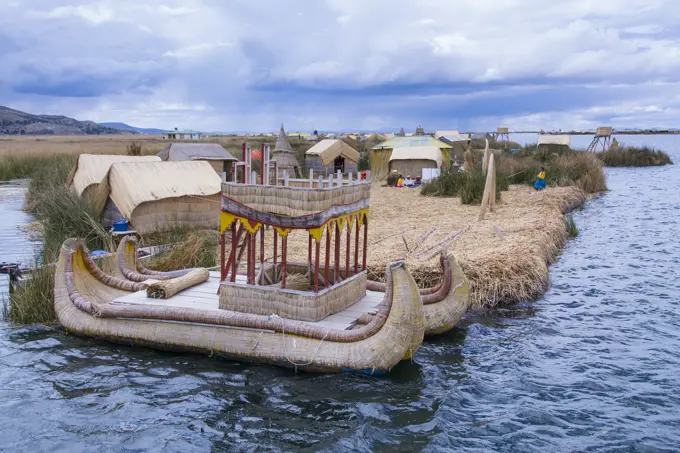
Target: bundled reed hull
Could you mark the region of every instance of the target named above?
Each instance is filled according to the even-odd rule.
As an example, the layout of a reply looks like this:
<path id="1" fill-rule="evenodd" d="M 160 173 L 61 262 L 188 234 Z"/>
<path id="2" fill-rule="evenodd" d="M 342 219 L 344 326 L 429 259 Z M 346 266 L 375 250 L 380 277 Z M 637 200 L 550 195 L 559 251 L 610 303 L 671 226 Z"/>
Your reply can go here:
<path id="1" fill-rule="evenodd" d="M 447 256 L 441 255 L 441 263 L 443 271 L 442 283 L 434 287 L 419 290 L 423 303 L 423 313 L 425 321 L 425 335 L 436 335 L 444 333 L 454 328 L 470 308 L 469 283 L 453 254 Z M 374 291 L 385 291 L 387 287 L 384 283 L 369 281 L 367 288 Z"/>
<path id="2" fill-rule="evenodd" d="M 403 263 L 394 263 L 387 268 L 387 291 L 377 313 L 368 324 L 349 330 L 337 330 L 315 326 L 304 322 L 222 310 L 207 310 L 159 305 L 117 305 L 110 302 L 139 290 L 147 284 L 105 274 L 95 268 L 81 242 L 69 239 L 63 244 L 55 276 L 55 310 L 61 324 L 71 333 L 127 344 L 136 344 L 164 349 L 200 352 L 235 359 L 274 364 L 303 370 L 327 372 L 349 371 L 370 374 L 385 374 L 400 361 L 411 357 L 422 342 L 424 331 L 422 301 L 415 282 Z"/>

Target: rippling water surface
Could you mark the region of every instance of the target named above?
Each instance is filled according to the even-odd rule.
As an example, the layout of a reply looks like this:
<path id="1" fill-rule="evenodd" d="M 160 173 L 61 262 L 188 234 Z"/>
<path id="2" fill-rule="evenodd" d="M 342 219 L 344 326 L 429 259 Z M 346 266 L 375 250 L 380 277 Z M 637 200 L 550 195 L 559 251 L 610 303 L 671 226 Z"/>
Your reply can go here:
<path id="1" fill-rule="evenodd" d="M 607 170 L 609 192 L 595 199 L 574 215 L 580 231 L 551 270 L 552 287 L 542 300 L 509 309 L 472 314 L 452 332 L 422 346 L 414 363 L 401 363 L 388 378 L 302 374 L 271 367 L 240 364 L 197 356 L 125 347 L 68 336 L 56 328 L 0 326 L 0 451 L 295 451 L 644 452 L 680 452 L 680 246 L 680 170 L 678 165 L 659 168 Z M 678 139 L 667 137 L 625 137 L 666 148 L 679 164 Z M 10 259 L 26 247 L 0 243 L 0 261 Z M 0 219 L 18 206 L 0 200 Z"/>

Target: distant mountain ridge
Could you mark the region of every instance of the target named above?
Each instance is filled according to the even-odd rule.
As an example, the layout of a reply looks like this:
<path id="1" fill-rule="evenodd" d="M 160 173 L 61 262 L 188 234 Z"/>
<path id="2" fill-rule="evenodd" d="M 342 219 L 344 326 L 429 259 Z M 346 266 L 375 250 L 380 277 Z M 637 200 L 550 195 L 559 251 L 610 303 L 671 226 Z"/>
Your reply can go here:
<path id="1" fill-rule="evenodd" d="M 136 133 L 134 132 L 100 125 L 92 121 L 79 121 L 75 119 L 64 116 L 56 115 L 40 115 L 32 114 L 12 109 L 4 106 L 0 106 L 0 134 L 17 135 L 110 135 Z"/>
<path id="2" fill-rule="evenodd" d="M 98 124 L 105 127 L 120 129 L 120 130 L 136 132 L 136 133 L 148 135 L 161 135 L 169 132 L 166 130 L 154 128 L 140 128 L 128 125 L 129 124 L 118 122 L 105 122 Z"/>

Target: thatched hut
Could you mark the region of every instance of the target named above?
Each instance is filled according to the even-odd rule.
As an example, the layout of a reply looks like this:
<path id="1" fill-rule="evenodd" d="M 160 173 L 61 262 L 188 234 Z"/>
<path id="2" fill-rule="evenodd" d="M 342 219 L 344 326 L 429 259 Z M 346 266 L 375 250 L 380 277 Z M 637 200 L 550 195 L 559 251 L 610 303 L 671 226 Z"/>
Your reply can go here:
<path id="1" fill-rule="evenodd" d="M 537 151 L 543 153 L 547 153 L 549 154 L 556 153 L 560 154 L 564 152 L 569 150 L 571 137 L 568 135 L 538 135 L 538 144 Z"/>
<path id="2" fill-rule="evenodd" d="M 170 143 L 160 152 L 156 155 L 163 161 L 206 161 L 210 164 L 217 174 L 222 175 L 223 172 L 230 176 L 232 164 L 238 160 L 221 145 L 213 143 Z"/>
<path id="3" fill-rule="evenodd" d="M 124 162 L 157 162 L 161 159 L 156 156 L 104 155 L 94 154 L 79 154 L 75 167 L 67 178 L 67 186 L 74 190 L 78 195 L 91 201 L 94 201 L 100 183 L 105 178 L 113 164 Z"/>
<path id="4" fill-rule="evenodd" d="M 141 234 L 162 230 L 187 227 L 194 228 L 217 228 L 220 209 L 221 179 L 215 172 L 209 163 L 204 161 L 178 161 L 172 162 L 117 163 L 111 166 L 107 176 L 99 186 L 99 197 L 105 200 L 101 215 L 103 224 L 107 226 L 122 218 L 128 219 L 135 230 Z"/>
<path id="5" fill-rule="evenodd" d="M 326 139 L 321 141 L 308 150 L 305 155 L 305 165 L 307 169 L 313 169 L 315 175 L 326 175 L 335 173 L 340 170 L 343 173 L 357 173 L 360 156 L 359 152 L 341 140 L 337 139 Z"/>
<path id="6" fill-rule="evenodd" d="M 372 174 L 379 178 L 384 178 L 393 169 L 405 175 L 420 176 L 423 168 L 439 168 L 442 164 L 450 161 L 449 152 L 452 146 L 428 136 L 406 137 L 396 136 L 371 148 L 371 168 Z M 410 150 L 406 148 L 415 148 Z"/>
<path id="7" fill-rule="evenodd" d="M 277 168 L 281 176 L 286 172 L 289 176 L 298 177 L 302 176 L 299 164 L 292 148 L 288 137 L 284 130 L 283 124 L 282 123 L 280 130 L 274 149 L 272 151 L 272 158 L 277 164 Z"/>

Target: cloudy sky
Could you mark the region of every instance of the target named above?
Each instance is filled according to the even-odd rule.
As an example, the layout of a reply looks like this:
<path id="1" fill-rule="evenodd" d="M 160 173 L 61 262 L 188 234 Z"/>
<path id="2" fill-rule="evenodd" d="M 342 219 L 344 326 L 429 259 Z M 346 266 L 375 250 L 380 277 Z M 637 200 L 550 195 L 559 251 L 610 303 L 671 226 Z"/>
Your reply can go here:
<path id="1" fill-rule="evenodd" d="M 289 130 L 412 129 L 421 124 L 427 129 L 490 130 L 502 125 L 513 129 L 576 128 L 603 125 L 619 127 L 679 127 L 680 97 L 680 0 L 181 0 L 0 0 L 0 104 L 29 112 L 59 114 L 97 121 L 120 121 L 140 127 L 273 131 L 283 121 Z"/>

